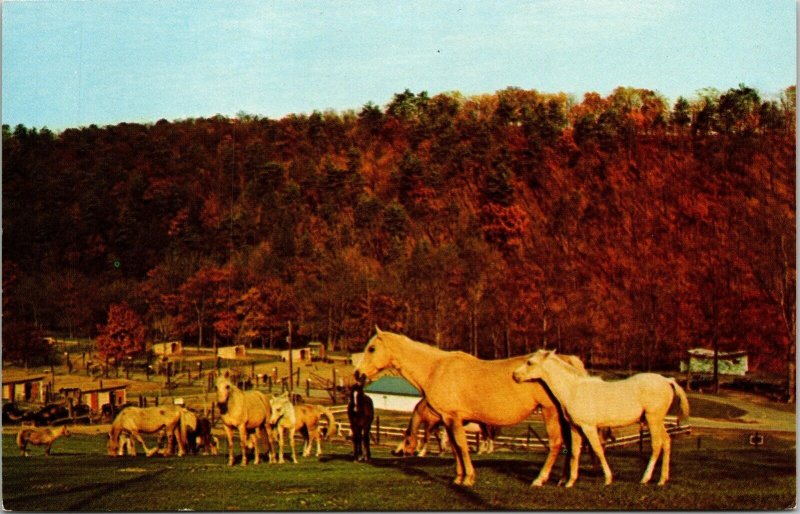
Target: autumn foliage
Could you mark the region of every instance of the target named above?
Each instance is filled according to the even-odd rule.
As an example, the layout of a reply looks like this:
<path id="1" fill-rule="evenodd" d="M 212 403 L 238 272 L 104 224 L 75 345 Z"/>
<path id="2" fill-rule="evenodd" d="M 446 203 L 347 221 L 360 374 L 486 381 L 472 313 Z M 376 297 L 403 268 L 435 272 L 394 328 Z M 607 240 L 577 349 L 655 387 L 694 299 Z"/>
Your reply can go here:
<path id="1" fill-rule="evenodd" d="M 580 355 L 594 364 L 624 365 L 633 369 L 674 368 L 686 349 L 700 346 L 750 350 L 754 366 L 782 372 L 795 357 L 795 87 L 771 99 L 744 85 L 724 92 L 707 89 L 671 105 L 655 91 L 621 87 L 605 97 L 591 92 L 582 99 L 513 88 L 479 96 L 402 92 L 383 108 L 370 103 L 357 112 L 315 112 L 276 120 L 247 115 L 70 129 L 55 134 L 45 129 L 3 127 L 3 211 L 4 263 L 17 269 L 13 303 L 3 306 L 17 319 L 50 330 L 94 336 L 96 324 L 106 322 L 109 306 L 127 302 L 154 338 L 176 337 L 205 346 L 233 342 L 267 346 L 282 343 L 290 319 L 300 339 L 321 339 L 334 348 L 359 348 L 377 324 L 450 349 L 462 349 L 490 359 L 549 346 Z"/>

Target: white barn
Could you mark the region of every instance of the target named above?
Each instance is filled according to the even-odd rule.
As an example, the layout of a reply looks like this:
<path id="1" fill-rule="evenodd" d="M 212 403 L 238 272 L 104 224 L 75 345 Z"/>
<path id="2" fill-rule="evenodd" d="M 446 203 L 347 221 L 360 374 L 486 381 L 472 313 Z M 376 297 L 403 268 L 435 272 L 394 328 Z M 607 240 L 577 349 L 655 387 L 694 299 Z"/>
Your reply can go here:
<path id="1" fill-rule="evenodd" d="M 364 392 L 372 399 L 375 408 L 384 410 L 404 412 L 413 412 L 416 405 L 421 399 L 422 395 L 413 385 L 403 378 L 395 376 L 384 376 L 364 388 Z"/>

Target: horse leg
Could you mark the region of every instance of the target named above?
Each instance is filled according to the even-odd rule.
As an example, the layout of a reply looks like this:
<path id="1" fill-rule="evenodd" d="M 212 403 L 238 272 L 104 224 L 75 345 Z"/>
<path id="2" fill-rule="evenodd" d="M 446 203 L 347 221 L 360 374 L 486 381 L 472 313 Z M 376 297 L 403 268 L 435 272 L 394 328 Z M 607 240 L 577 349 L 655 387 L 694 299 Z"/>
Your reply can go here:
<path id="1" fill-rule="evenodd" d="M 227 440 L 228 452 L 228 465 L 233 467 L 234 462 L 233 429 L 226 424 L 223 425 L 225 432 Z"/>
<path id="2" fill-rule="evenodd" d="M 365 458 L 365 462 L 371 460 L 370 441 L 369 435 L 370 429 L 369 424 L 361 429 L 364 433 L 362 439 L 364 447 Z"/>
<path id="3" fill-rule="evenodd" d="M 564 440 L 561 426 L 557 410 L 554 408 L 543 408 L 542 412 L 548 437 L 549 445 L 549 452 L 543 465 L 536 479 L 532 482 L 531 486 L 539 487 L 545 484 L 548 480 L 553 467 L 563 446 Z"/>
<path id="4" fill-rule="evenodd" d="M 652 476 L 655 465 L 661 452 L 662 446 L 663 435 L 662 431 L 664 422 L 658 423 L 648 415 L 646 415 L 651 437 L 651 444 L 652 450 L 650 459 L 641 480 L 642 485 L 648 483 Z"/>
<path id="5" fill-rule="evenodd" d="M 573 486 L 578 477 L 579 465 L 582 441 L 581 434 L 576 427 L 570 425 L 569 429 L 570 431 L 570 444 L 571 450 L 569 458 L 569 476 L 565 485 L 568 488 Z"/>
<path id="6" fill-rule="evenodd" d="M 265 449 L 268 453 L 268 463 L 275 463 L 275 454 L 273 444 L 273 434 L 271 428 L 267 422 L 263 428 L 265 444 Z"/>
<path id="7" fill-rule="evenodd" d="M 581 427 L 590 445 L 600 461 L 605 478 L 605 485 L 610 485 L 613 480 L 613 476 L 604 454 L 604 450 L 600 440 L 596 426 L 585 425 Z"/>
<path id="8" fill-rule="evenodd" d="M 457 466 L 457 475 L 455 483 L 463 485 L 468 487 L 473 485 L 475 480 L 475 472 L 471 462 L 468 443 L 462 420 L 455 419 L 450 422 L 451 427 L 452 437 L 451 444 L 456 452 Z M 461 469 L 461 474 L 459 477 L 459 466 Z"/>
<path id="9" fill-rule="evenodd" d="M 322 455 L 321 444 L 322 435 L 321 431 L 321 427 L 318 426 L 316 430 L 316 439 L 317 449 L 316 456 L 318 457 Z"/>
<path id="10" fill-rule="evenodd" d="M 278 459 L 278 463 L 281 464 L 285 463 L 284 456 L 284 430 L 282 426 L 278 425 L 277 428 L 278 436 L 279 450 Z"/>
<path id="11" fill-rule="evenodd" d="M 297 464 L 298 462 L 296 455 L 295 440 L 295 428 L 293 427 L 289 429 L 289 439 L 291 450 L 293 463 Z"/>
<path id="12" fill-rule="evenodd" d="M 243 422 L 238 428 L 240 443 L 242 454 L 242 458 L 241 465 L 246 467 L 247 463 L 247 444 L 249 439 L 247 435 L 246 425 L 247 424 Z"/>
<path id="13" fill-rule="evenodd" d="M 663 432 L 662 459 L 662 463 L 661 476 L 658 485 L 663 486 L 668 481 L 669 477 L 670 458 L 671 450 L 671 439 L 669 434 L 666 430 L 662 423 Z"/>

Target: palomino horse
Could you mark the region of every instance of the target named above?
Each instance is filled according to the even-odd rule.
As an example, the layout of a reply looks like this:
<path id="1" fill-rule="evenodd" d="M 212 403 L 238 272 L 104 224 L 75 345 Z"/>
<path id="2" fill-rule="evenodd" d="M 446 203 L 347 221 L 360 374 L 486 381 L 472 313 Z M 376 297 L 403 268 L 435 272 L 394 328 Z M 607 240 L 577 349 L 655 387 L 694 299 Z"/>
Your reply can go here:
<path id="1" fill-rule="evenodd" d="M 403 438 L 395 450 L 390 453 L 396 456 L 403 455 L 407 456 L 416 455 L 423 458 L 427 453 L 427 445 L 432 433 L 437 438 L 440 454 L 444 446 L 449 444 L 446 433 L 440 433 L 440 429 L 444 427 L 442 419 L 429 405 L 424 397 L 416 404 Z M 465 432 L 479 434 L 482 439 L 477 449 L 477 453 L 492 453 L 494 438 L 499 430 L 499 427 L 488 427 L 482 423 L 470 423 L 465 424 Z M 423 429 L 423 435 L 422 439 L 417 438 L 419 429 Z"/>
<path id="2" fill-rule="evenodd" d="M 321 456 L 321 428 L 319 424 L 321 417 L 326 417 L 328 424 L 328 432 L 332 431 L 336 426 L 333 414 L 327 409 L 321 406 L 308 404 L 292 405 L 288 395 L 273 396 L 269 401 L 272 412 L 269 422 L 270 426 L 278 432 L 279 451 L 278 462 L 284 464 L 283 445 L 283 432 L 288 429 L 293 462 L 297 463 L 294 438 L 295 431 L 300 431 L 304 438 L 303 457 L 310 456 L 312 443 L 316 440 L 317 448 L 316 456 Z"/>
<path id="3" fill-rule="evenodd" d="M 227 376 L 219 376 L 215 384 L 216 388 L 217 402 L 227 439 L 228 447 L 228 465 L 232 466 L 234 462 L 234 455 L 233 440 L 234 430 L 238 431 L 242 453 L 241 465 L 246 467 L 247 463 L 248 430 L 253 430 L 255 434 L 253 441 L 255 448 L 254 464 L 260 464 L 260 459 L 258 445 L 258 439 L 263 430 L 265 444 L 269 454 L 269 462 L 274 462 L 275 458 L 272 440 L 272 431 L 267 425 L 270 415 L 270 406 L 266 395 L 256 390 L 243 391 L 231 382 Z"/>
<path id="4" fill-rule="evenodd" d="M 513 378 L 519 382 L 540 379 L 546 383 L 562 406 L 571 425 L 573 449 L 570 478 L 567 487 L 572 486 L 577 478 L 580 450 L 578 427 L 582 430 L 601 463 L 607 485 L 612 483 L 612 474 L 605 457 L 598 433 L 598 427 L 619 427 L 639 422 L 644 415 L 651 433 L 652 454 L 641 481 L 646 484 L 651 478 L 656 461 L 663 449 L 661 476 L 658 485 L 664 485 L 669 477 L 669 468 L 671 441 L 664 423 L 664 419 L 676 393 L 680 401 L 681 417 L 689 416 L 689 404 L 684 391 L 673 379 L 652 373 L 640 373 L 620 381 L 606 382 L 598 377 L 579 377 L 568 371 L 561 360 L 557 359 L 554 351 L 539 350 L 513 372 Z"/>
<path id="5" fill-rule="evenodd" d="M 170 405 L 159 406 L 142 408 L 136 407 L 127 407 L 118 414 L 112 423 L 109 435 L 108 448 L 108 454 L 112 456 L 119 456 L 120 435 L 124 433 L 131 438 L 129 451 L 131 455 L 136 455 L 135 440 L 140 443 L 148 457 L 154 455 L 158 450 L 158 445 L 149 451 L 140 433 L 153 434 L 165 430 L 170 438 L 174 437 L 175 430 L 179 428 L 184 410 L 182 407 Z M 185 455 L 183 442 L 178 437 L 178 456 Z"/>
<path id="6" fill-rule="evenodd" d="M 56 428 L 25 428 L 20 430 L 16 439 L 17 444 L 23 456 L 29 456 L 27 449 L 28 444 L 39 446 L 45 446 L 44 452 L 46 456 L 50 455 L 51 447 L 55 440 L 62 436 L 67 437 L 71 435 L 66 425 Z"/>
<path id="7" fill-rule="evenodd" d="M 352 435 L 355 461 L 369 461 L 371 457 L 370 446 L 370 432 L 374 414 L 374 409 L 372 399 L 364 393 L 364 383 L 357 383 L 350 387 L 350 396 L 347 408 L 347 413 Z"/>
<path id="8" fill-rule="evenodd" d="M 442 418 L 455 451 L 456 473 L 455 484 L 474 485 L 475 473 L 469 454 L 464 426 L 464 421 L 474 421 L 496 426 L 509 426 L 523 421 L 537 406 L 541 405 L 550 444 L 549 454 L 538 476 L 531 485 L 539 486 L 546 482 L 563 443 L 558 408 L 540 383 L 518 383 L 511 378 L 512 371 L 525 362 L 526 357 L 489 361 L 479 359 L 462 352 L 441 350 L 399 334 L 381 331 L 376 327 L 376 333 L 366 345 L 363 359 L 355 368 L 355 379 L 374 376 L 383 369 L 393 368 L 422 392 L 430 405 Z M 574 373 L 586 374 L 579 359 L 574 357 L 569 360 L 579 366 Z"/>

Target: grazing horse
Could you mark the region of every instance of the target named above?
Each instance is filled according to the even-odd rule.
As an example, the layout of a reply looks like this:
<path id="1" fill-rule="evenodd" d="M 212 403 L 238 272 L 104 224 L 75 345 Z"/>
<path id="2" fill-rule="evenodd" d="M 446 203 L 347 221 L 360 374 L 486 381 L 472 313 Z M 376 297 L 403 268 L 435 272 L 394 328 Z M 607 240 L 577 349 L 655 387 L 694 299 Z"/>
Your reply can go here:
<path id="1" fill-rule="evenodd" d="M 235 430 L 238 432 L 242 451 L 242 466 L 247 466 L 247 460 L 248 430 L 255 430 L 255 437 L 253 441 L 255 447 L 254 463 L 258 464 L 260 460 L 258 445 L 258 436 L 263 431 L 270 462 L 275 460 L 272 432 L 267 423 L 270 417 L 270 405 L 266 395 L 256 390 L 243 391 L 231 382 L 227 376 L 219 376 L 216 381 L 217 404 L 220 410 L 222 420 L 228 443 L 228 465 L 234 465 L 233 435 Z"/>
<path id="2" fill-rule="evenodd" d="M 135 440 L 140 443 L 148 457 L 154 455 L 158 450 L 158 445 L 149 451 L 140 433 L 152 434 L 165 430 L 169 438 L 173 438 L 175 431 L 179 426 L 184 409 L 178 406 L 165 405 L 161 406 L 141 408 L 137 407 L 127 407 L 118 414 L 112 423 L 108 443 L 108 454 L 112 456 L 119 456 L 120 435 L 124 433 L 132 438 L 129 451 L 131 455 L 136 455 Z M 178 456 L 185 455 L 183 442 L 178 437 Z M 171 446 L 168 445 L 168 454 Z"/>
<path id="3" fill-rule="evenodd" d="M 437 439 L 440 455 L 443 451 L 445 445 L 449 445 L 446 433 L 441 431 L 444 426 L 442 419 L 429 405 L 425 397 L 416 404 L 403 438 L 397 447 L 391 453 L 397 456 L 403 455 L 407 456 L 416 455 L 423 458 L 427 453 L 427 445 L 432 433 Z M 481 423 L 470 423 L 464 424 L 466 432 L 480 434 L 482 440 L 477 449 L 478 453 L 492 453 L 494 440 L 499 431 L 499 427 L 491 427 Z M 423 428 L 423 439 L 418 439 L 418 431 Z"/>
<path id="4" fill-rule="evenodd" d="M 354 461 L 369 461 L 371 457 L 370 446 L 370 432 L 374 414 L 374 409 L 372 399 L 364 393 L 364 383 L 358 383 L 350 387 L 349 399 L 347 410 L 353 440 L 354 456 Z"/>
<path id="5" fill-rule="evenodd" d="M 542 385 L 535 382 L 518 383 L 511 378 L 512 371 L 525 362 L 526 357 L 490 361 L 482 360 L 462 352 L 441 350 L 426 344 L 414 341 L 403 335 L 382 331 L 376 327 L 376 333 L 366 345 L 363 358 L 354 371 L 357 380 L 375 375 L 383 369 L 393 368 L 422 392 L 430 405 L 441 416 L 449 437 L 453 444 L 456 463 L 456 477 L 453 483 L 473 486 L 476 474 L 469 454 L 464 426 L 464 421 L 474 421 L 496 426 L 506 426 L 520 423 L 541 404 L 550 444 L 549 453 L 539 474 L 531 485 L 540 486 L 546 482 L 563 444 L 561 425 L 558 409 Z M 585 372 L 579 359 L 571 356 L 570 361 L 576 374 Z"/>
<path id="6" fill-rule="evenodd" d="M 295 432 L 300 431 L 304 438 L 303 458 L 310 455 L 313 442 L 316 441 L 317 448 L 316 457 L 322 454 L 320 441 L 323 436 L 319 422 L 323 416 L 327 418 L 328 426 L 325 434 L 329 433 L 336 426 L 333 414 L 327 409 L 321 406 L 308 404 L 292 405 L 288 395 L 273 396 L 269 401 L 272 412 L 269 422 L 270 426 L 278 432 L 279 452 L 278 463 L 284 463 L 283 449 L 284 430 L 288 430 L 293 463 L 297 463 L 294 438 Z"/>
<path id="7" fill-rule="evenodd" d="M 582 430 L 598 458 L 603 469 L 606 486 L 612 483 L 612 474 L 605 457 L 598 433 L 598 427 L 620 427 L 639 422 L 644 416 L 651 434 L 652 454 L 641 481 L 646 484 L 651 479 L 656 462 L 663 449 L 661 476 L 658 485 L 664 485 L 669 477 L 669 468 L 671 441 L 663 421 L 676 394 L 680 401 L 681 417 L 689 416 L 689 405 L 685 393 L 674 379 L 651 373 L 640 373 L 623 380 L 606 382 L 598 377 L 578 377 L 567 370 L 561 360 L 557 359 L 554 351 L 539 350 L 513 372 L 513 378 L 519 382 L 540 379 L 546 383 L 562 406 L 571 424 L 572 442 L 579 441 L 578 428 Z M 572 486 L 577 478 L 580 444 L 573 444 L 570 479 L 566 487 Z"/>
<path id="8" fill-rule="evenodd" d="M 479 439 L 476 446 L 476 452 L 479 454 L 490 454 L 494 452 L 494 440 L 499 435 L 500 427 L 492 426 L 488 426 L 482 423 L 469 422 L 464 424 L 464 429 L 466 433 L 475 434 Z M 440 446 L 452 449 L 447 436 L 446 431 L 440 436 Z M 442 424 L 441 428 L 444 428 Z"/>
<path id="9" fill-rule="evenodd" d="M 56 428 L 25 428 L 20 430 L 16 438 L 16 442 L 23 456 L 29 456 L 27 449 L 28 444 L 40 446 L 45 446 L 45 455 L 49 456 L 51 447 L 55 440 L 62 436 L 69 437 L 70 433 L 66 425 Z"/>

